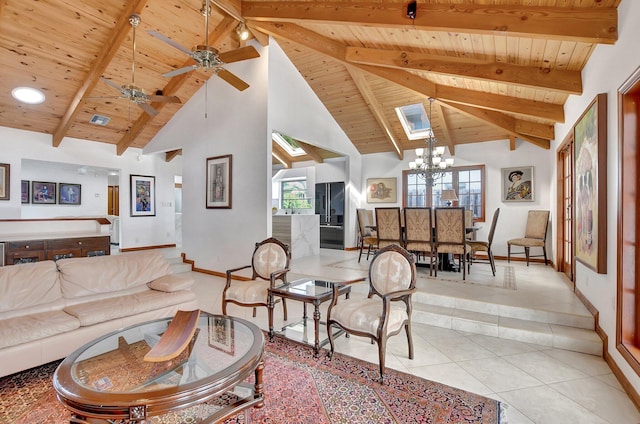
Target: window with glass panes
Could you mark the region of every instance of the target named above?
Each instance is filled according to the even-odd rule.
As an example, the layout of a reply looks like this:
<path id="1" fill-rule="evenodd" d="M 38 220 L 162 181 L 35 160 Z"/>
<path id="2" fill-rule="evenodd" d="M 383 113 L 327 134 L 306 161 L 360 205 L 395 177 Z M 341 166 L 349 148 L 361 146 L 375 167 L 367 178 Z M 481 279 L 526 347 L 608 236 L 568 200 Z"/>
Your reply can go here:
<path id="1" fill-rule="evenodd" d="M 441 207 L 448 206 L 441 200 L 442 190 L 455 189 L 459 201 L 452 202 L 452 206 L 460 206 L 473 211 L 475 221 L 485 222 L 484 187 L 484 165 L 473 166 L 457 167 L 450 168 L 436 181 L 432 187 L 427 184 L 424 177 L 418 171 L 403 171 L 403 207 Z"/>
<path id="2" fill-rule="evenodd" d="M 287 180 L 281 182 L 281 208 L 286 209 L 307 209 L 311 208 L 310 199 L 307 194 L 307 183 L 306 179 L 299 179 L 297 180 Z"/>

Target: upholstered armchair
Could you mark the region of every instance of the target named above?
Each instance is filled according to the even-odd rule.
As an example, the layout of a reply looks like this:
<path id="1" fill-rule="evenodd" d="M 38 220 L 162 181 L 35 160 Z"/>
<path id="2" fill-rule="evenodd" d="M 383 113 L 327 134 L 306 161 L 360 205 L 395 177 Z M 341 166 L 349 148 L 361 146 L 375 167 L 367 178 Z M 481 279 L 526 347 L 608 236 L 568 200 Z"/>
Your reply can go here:
<path id="1" fill-rule="evenodd" d="M 252 257 L 251 264 L 232 269 L 226 270 L 226 284 L 222 296 L 222 314 L 227 316 L 227 304 L 231 303 L 247 307 L 253 307 L 253 316 L 256 317 L 256 307 L 261 306 L 268 307 L 268 288 L 275 286 L 278 280 L 283 284 L 287 283 L 286 276 L 289 270 L 291 257 L 288 245 L 274 238 L 269 238 L 256 244 Z M 253 274 L 249 280 L 245 277 L 233 275 L 239 271 L 250 268 Z M 287 320 L 287 311 L 285 299 L 282 299 L 284 320 Z"/>
<path id="2" fill-rule="evenodd" d="M 331 359 L 334 351 L 334 338 L 332 327 L 336 326 L 351 334 L 370 338 L 378 347 L 380 378 L 380 383 L 384 381 L 386 345 L 388 338 L 398 334 L 404 329 L 406 333 L 408 342 L 408 357 L 413 360 L 413 347 L 411 331 L 411 321 L 412 309 L 411 296 L 416 290 L 416 268 L 413 255 L 400 246 L 396 245 L 391 245 L 377 251 L 370 264 L 369 269 L 369 292 L 373 295 L 363 299 L 351 297 L 347 299 L 339 299 L 339 290 L 341 286 L 364 281 L 361 279 L 343 283 L 335 283 L 333 289 L 333 299 L 328 309 L 327 316 L 327 328 L 331 349 L 328 355 Z"/>
<path id="3" fill-rule="evenodd" d="M 403 245 L 402 238 L 402 228 L 400 208 L 398 207 L 387 207 L 383 208 L 375 208 L 377 237 L 378 247 L 382 248 L 392 244 Z"/>
<path id="4" fill-rule="evenodd" d="M 420 208 L 407 207 L 403 209 L 405 228 L 405 249 L 419 256 L 429 256 L 430 275 L 432 275 L 433 261 L 433 239 L 432 216 L 432 209 L 428 207 Z"/>
<path id="5" fill-rule="evenodd" d="M 523 247 L 526 258 L 527 266 L 529 266 L 530 256 L 530 247 L 540 247 L 543 251 L 543 255 L 536 255 L 532 257 L 544 256 L 545 267 L 547 265 L 546 240 L 547 230 L 550 212 L 547 210 L 530 210 L 528 215 L 524 238 L 520 238 L 512 239 L 507 241 L 508 247 L 508 262 L 510 262 L 511 250 L 511 246 L 519 246 Z M 522 253 L 524 252 L 513 252 L 516 253 Z"/>
<path id="6" fill-rule="evenodd" d="M 485 252 L 488 256 L 487 260 L 490 264 L 492 271 L 494 277 L 496 272 L 495 264 L 493 254 L 491 248 L 497 222 L 500 210 L 500 208 L 497 208 L 494 213 L 491 225 L 489 232 L 487 241 L 479 241 L 475 240 L 467 242 L 471 249 L 470 254 L 470 259 L 471 263 L 478 262 L 482 261 L 478 259 L 474 256 L 478 252 Z"/>
<path id="7" fill-rule="evenodd" d="M 364 247 L 367 246 L 367 260 L 369 260 L 370 253 L 377 248 L 377 232 L 371 228 L 373 225 L 373 213 L 371 210 L 361 209 L 357 209 L 358 237 L 358 241 L 359 253 L 358 262 L 360 262 Z"/>
<path id="8" fill-rule="evenodd" d="M 444 208 L 435 208 L 435 230 L 434 253 L 439 262 L 442 254 L 450 254 L 459 256 L 459 262 L 463 275 L 463 280 L 466 279 L 467 266 L 466 268 L 467 257 L 471 249 L 466 238 L 465 215 L 465 211 L 463 207 L 448 207 Z M 437 277 L 437 265 L 434 271 Z"/>

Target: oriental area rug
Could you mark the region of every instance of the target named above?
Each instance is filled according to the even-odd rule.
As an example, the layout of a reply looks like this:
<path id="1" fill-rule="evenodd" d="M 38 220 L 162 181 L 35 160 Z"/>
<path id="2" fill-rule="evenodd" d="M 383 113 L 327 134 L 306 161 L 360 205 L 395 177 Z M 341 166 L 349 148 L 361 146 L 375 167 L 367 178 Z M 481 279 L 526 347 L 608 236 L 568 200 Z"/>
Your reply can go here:
<path id="1" fill-rule="evenodd" d="M 365 423 L 504 424 L 506 419 L 500 418 L 501 404 L 496 400 L 390 369 L 386 369 L 384 386 L 375 381 L 379 376 L 378 365 L 336 353 L 330 361 L 323 350 L 319 358 L 314 357 L 312 348 L 276 336 L 273 342 L 265 342 L 265 367 L 263 376 L 265 396 L 265 407 L 247 410 L 250 422 L 276 424 Z M 57 401 L 51 378 L 59 362 L 54 362 L 0 379 L 0 424 L 69 423 L 70 413 Z M 153 418 L 149 423 L 186 423 L 197 422 L 176 414 L 170 418 Z M 225 423 L 244 422 L 244 417 L 236 416 Z"/>

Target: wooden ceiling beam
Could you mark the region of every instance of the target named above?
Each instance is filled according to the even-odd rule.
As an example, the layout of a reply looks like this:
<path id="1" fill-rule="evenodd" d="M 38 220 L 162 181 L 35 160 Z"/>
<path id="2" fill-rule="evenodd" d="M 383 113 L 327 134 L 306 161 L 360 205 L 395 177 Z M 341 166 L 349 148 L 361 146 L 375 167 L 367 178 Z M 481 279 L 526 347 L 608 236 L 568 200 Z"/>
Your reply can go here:
<path id="1" fill-rule="evenodd" d="M 211 0 L 211 2 L 237 21 L 244 21 L 241 12 L 241 0 Z"/>
<path id="2" fill-rule="evenodd" d="M 298 140 L 295 140 L 299 147 L 304 151 L 306 155 L 310 157 L 314 162 L 318 163 L 322 163 L 325 161 L 324 160 L 316 148 L 317 147 L 302 142 Z"/>
<path id="3" fill-rule="evenodd" d="M 442 132 L 443 136 L 443 140 L 446 145 L 449 149 L 450 155 L 455 155 L 455 144 L 452 139 L 450 130 L 443 109 L 438 101 L 435 101 L 432 103 L 436 111 L 440 117 L 441 122 L 440 123 L 440 128 Z"/>
<path id="4" fill-rule="evenodd" d="M 442 105 L 453 109 L 460 113 L 464 114 L 471 117 L 479 119 L 492 126 L 506 131 L 508 134 L 529 142 L 539 147 L 546 149 L 550 149 L 550 140 L 540 137 L 523 134 L 518 132 L 518 120 L 510 116 L 493 111 L 475 108 L 464 105 L 450 103 L 443 100 Z"/>
<path id="5" fill-rule="evenodd" d="M 143 131 L 146 125 L 154 118 L 144 112 L 140 117 L 124 136 L 117 142 L 117 155 L 121 155 L 125 152 L 127 148 L 131 146 L 138 135 Z M 229 33 L 235 28 L 236 20 L 230 16 L 225 16 L 221 22 L 209 33 L 209 44 L 213 45 Z M 172 77 L 162 91 L 165 96 L 173 96 L 191 76 L 192 72 L 187 72 L 182 74 Z M 155 102 L 150 105 L 159 112 L 168 103 L 160 102 Z M 195 62 L 190 58 L 185 61 L 183 65 L 178 68 L 185 67 L 193 64 Z"/>
<path id="6" fill-rule="evenodd" d="M 52 140 L 53 147 L 59 146 L 80 110 L 79 106 L 83 97 L 93 89 L 128 35 L 131 25 L 128 20 L 132 14 L 140 14 L 149 0 L 135 0 L 127 3 L 126 7 L 105 43 L 97 54 L 97 58 L 93 63 L 87 75 L 70 102 L 58 125 L 53 133 Z"/>
<path id="7" fill-rule="evenodd" d="M 175 149 L 177 150 L 167 151 L 165 154 L 165 161 L 168 162 L 169 162 L 182 153 L 182 149 Z"/>
<path id="8" fill-rule="evenodd" d="M 358 47 L 346 47 L 345 59 L 349 62 L 354 63 L 401 69 L 410 69 L 425 72 L 484 80 L 492 82 L 511 84 L 539 89 L 553 90 L 568 94 L 582 94 L 581 72 L 537 67 L 515 65 L 503 63 L 482 61 L 448 56 L 442 56 L 404 50 L 388 50 Z"/>
<path id="9" fill-rule="evenodd" d="M 392 125 L 385 116 L 383 107 L 378 101 L 366 80 L 363 72 L 353 66 L 347 65 L 346 67 L 353 80 L 368 106 L 375 119 L 381 127 L 399 159 L 403 160 L 403 150 L 393 132 Z"/>
<path id="10" fill-rule="evenodd" d="M 409 19 L 406 15 L 407 7 L 405 2 L 342 2 L 338 3 L 317 1 L 307 2 L 248 1 L 242 0 L 242 15 L 245 19 L 286 22 L 301 21 L 312 23 L 355 25 L 374 27 L 399 28 L 427 31 L 439 31 L 516 36 L 540 39 L 569 40 L 586 43 L 611 44 L 616 43 L 618 36 L 617 8 L 573 7 L 549 7 L 506 5 L 472 4 L 453 4 L 417 3 L 416 19 Z"/>
<path id="11" fill-rule="evenodd" d="M 287 153 L 280 147 L 276 141 L 272 139 L 272 157 L 274 158 L 286 168 L 288 169 L 292 168 L 292 161 Z"/>

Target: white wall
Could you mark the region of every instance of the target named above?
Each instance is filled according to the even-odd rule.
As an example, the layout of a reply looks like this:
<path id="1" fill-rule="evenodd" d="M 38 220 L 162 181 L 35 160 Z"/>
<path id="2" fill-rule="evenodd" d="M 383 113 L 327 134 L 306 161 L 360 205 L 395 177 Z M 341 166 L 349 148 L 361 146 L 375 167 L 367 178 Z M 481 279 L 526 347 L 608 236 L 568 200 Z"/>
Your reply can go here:
<path id="1" fill-rule="evenodd" d="M 195 267 L 223 272 L 227 269 L 249 263 L 255 243 L 268 236 L 267 219 L 271 220 L 271 172 L 270 135 L 267 124 L 267 66 L 269 59 L 269 50 L 253 43 L 261 57 L 224 66 L 249 84 L 249 88 L 241 92 L 219 78 L 213 76 L 179 111 L 146 147 L 144 151 L 163 151 L 181 147 L 183 160 L 182 187 L 182 248 L 188 259 L 195 261 Z M 209 209 L 205 208 L 206 180 L 206 159 L 212 157 L 232 154 L 232 209 Z M 205 105 L 205 90 L 208 90 L 208 99 Z"/>
<path id="2" fill-rule="evenodd" d="M 26 217 L 43 217 L 76 215 L 70 207 L 51 205 L 44 206 L 34 209 L 34 205 L 24 207 L 21 203 L 21 191 L 20 182 L 23 178 L 22 159 L 40 160 L 70 164 L 82 164 L 90 166 L 116 169 L 120 170 L 120 221 L 122 236 L 120 243 L 121 248 L 175 244 L 174 176 L 180 173 L 182 162 L 179 157 L 168 163 L 164 161 L 164 155 L 143 155 L 139 162 L 140 149 L 129 148 L 122 156 L 117 156 L 115 145 L 65 138 L 59 147 L 53 147 L 50 135 L 3 127 L 0 127 L 0 149 L 3 163 L 9 163 L 11 167 L 10 201 L 0 201 L 0 219 L 18 219 Z M 131 174 L 156 176 L 156 217 L 129 217 L 129 174 Z M 62 182 L 76 182 L 59 180 L 57 175 L 50 175 L 45 181 Z M 100 215 L 105 216 L 107 200 L 105 196 L 104 201 L 104 210 Z"/>
<path id="3" fill-rule="evenodd" d="M 607 207 L 607 274 L 598 274 L 577 262 L 575 280 L 576 286 L 599 311 L 599 323 L 608 336 L 608 351 L 634 387 L 640 393 L 640 379 L 616 350 L 615 346 L 616 332 L 616 312 L 617 277 L 616 273 L 617 253 L 618 174 L 618 139 L 619 135 L 618 124 L 617 90 L 640 65 L 640 56 L 638 52 L 637 41 L 640 37 L 640 26 L 636 24 L 640 14 L 640 2 L 631 0 L 623 0 L 618 7 L 619 29 L 619 38 L 615 45 L 598 45 L 582 73 L 584 92 L 581 96 L 571 96 L 565 104 L 565 124 L 556 125 L 556 145 L 563 140 L 587 107 L 599 93 L 608 93 L 607 144 L 607 203 L 600 206 Z"/>

